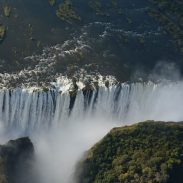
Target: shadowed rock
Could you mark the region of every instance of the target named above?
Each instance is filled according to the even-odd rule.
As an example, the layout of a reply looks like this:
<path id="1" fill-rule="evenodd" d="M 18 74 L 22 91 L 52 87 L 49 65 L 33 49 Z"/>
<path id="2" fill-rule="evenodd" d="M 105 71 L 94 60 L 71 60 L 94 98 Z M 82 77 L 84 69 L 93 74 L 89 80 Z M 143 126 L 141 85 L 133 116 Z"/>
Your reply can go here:
<path id="1" fill-rule="evenodd" d="M 32 143 L 28 137 L 24 137 L 26 138 L 22 138 L 15 140 L 10 140 L 7 144 L 3 145 L 0 146 L 0 183 L 30 183 L 35 182 L 32 169 L 33 162 L 34 156 L 34 148 Z"/>

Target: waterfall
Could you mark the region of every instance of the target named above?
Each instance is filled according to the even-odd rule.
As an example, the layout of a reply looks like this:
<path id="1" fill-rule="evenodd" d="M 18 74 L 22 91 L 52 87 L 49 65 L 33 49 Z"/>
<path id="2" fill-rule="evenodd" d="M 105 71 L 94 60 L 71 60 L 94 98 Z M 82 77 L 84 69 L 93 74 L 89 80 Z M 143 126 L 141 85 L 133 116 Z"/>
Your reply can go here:
<path id="1" fill-rule="evenodd" d="M 177 82 L 161 83 L 155 84 L 151 82 L 147 83 L 138 83 L 111 85 L 109 87 L 101 86 L 89 94 L 91 95 L 84 94 L 82 90 L 78 90 L 72 109 L 70 106 L 71 99 L 68 91 L 61 92 L 57 89 L 52 89 L 47 91 L 39 90 L 35 91 L 31 89 L 6 89 L 0 90 L 0 139 L 15 138 L 21 136 L 29 135 L 35 143 L 35 147 L 39 158 L 39 165 L 44 172 L 44 178 L 43 182 L 56 182 L 68 183 L 72 182 L 70 178 L 74 171 L 73 168 L 76 162 L 87 149 L 105 135 L 112 127 L 124 125 L 146 120 L 179 121 L 183 120 L 183 110 L 182 106 L 183 96 L 183 82 Z"/>
<path id="2" fill-rule="evenodd" d="M 82 91 L 78 91 L 72 111 L 69 111 L 70 100 L 70 96 L 68 92 L 62 94 L 56 90 L 51 90 L 46 92 L 42 91 L 32 91 L 28 89 L 18 89 L 10 90 L 6 89 L 0 91 L 0 121 L 8 130 L 15 129 L 20 131 L 23 133 L 31 133 L 31 131 L 46 128 L 50 128 L 51 126 L 62 125 L 71 119 L 77 119 L 94 116 L 103 116 L 114 119 L 122 124 L 148 120 L 183 120 L 183 111 L 181 108 L 181 102 L 183 99 L 183 85 L 182 81 L 177 83 L 162 84 L 146 83 L 122 84 L 117 86 L 103 87 L 99 87 L 98 91 L 93 91 L 92 95 L 89 102 L 86 101 L 90 99 L 85 98 Z"/>

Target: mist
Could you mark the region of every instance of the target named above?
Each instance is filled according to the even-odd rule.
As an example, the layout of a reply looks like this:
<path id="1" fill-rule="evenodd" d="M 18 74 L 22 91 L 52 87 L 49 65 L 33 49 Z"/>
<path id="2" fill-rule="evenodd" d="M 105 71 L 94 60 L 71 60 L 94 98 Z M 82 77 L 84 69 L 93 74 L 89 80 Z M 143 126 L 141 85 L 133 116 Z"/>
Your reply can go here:
<path id="1" fill-rule="evenodd" d="M 87 119 L 78 121 L 77 120 L 70 121 L 73 125 L 67 125 L 64 127 L 57 129 L 52 129 L 49 133 L 43 134 L 39 137 L 35 139 L 36 156 L 37 160 L 37 166 L 39 173 L 41 176 L 41 183 L 47 183 L 51 182 L 58 183 L 60 182 L 65 183 L 75 183 L 74 175 L 77 162 L 82 158 L 83 153 L 89 149 L 96 142 L 100 140 L 115 124 L 114 122 L 108 120 L 103 118 L 97 119 L 91 118 L 93 119 Z"/>

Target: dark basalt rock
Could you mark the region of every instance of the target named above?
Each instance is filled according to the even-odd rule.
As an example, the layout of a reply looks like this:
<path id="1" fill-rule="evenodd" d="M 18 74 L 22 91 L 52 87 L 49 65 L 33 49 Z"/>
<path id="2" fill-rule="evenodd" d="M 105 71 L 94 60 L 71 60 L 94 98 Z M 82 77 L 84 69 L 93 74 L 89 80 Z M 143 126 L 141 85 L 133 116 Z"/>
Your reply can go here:
<path id="1" fill-rule="evenodd" d="M 88 107 L 90 103 L 92 98 L 93 93 L 95 89 L 93 85 L 93 82 L 90 77 L 89 79 L 85 81 L 85 86 L 82 90 L 84 97 L 84 101 L 85 99 L 84 104 L 86 110 L 87 107 L 87 105 Z"/>
<path id="2" fill-rule="evenodd" d="M 73 78 L 72 80 L 72 84 L 70 88 L 69 89 L 70 99 L 70 103 L 69 107 L 70 111 L 73 109 L 74 105 L 78 90 L 78 86 L 76 82 L 77 82 L 76 78 Z"/>
<path id="3" fill-rule="evenodd" d="M 26 138 L 22 138 L 15 140 L 10 140 L 7 144 L 3 145 L 0 146 L 0 183 L 29 183 L 36 182 L 32 179 L 34 179 L 33 173 L 31 169 L 32 167 L 34 156 L 34 148 L 32 143 L 28 137 L 24 137 Z"/>

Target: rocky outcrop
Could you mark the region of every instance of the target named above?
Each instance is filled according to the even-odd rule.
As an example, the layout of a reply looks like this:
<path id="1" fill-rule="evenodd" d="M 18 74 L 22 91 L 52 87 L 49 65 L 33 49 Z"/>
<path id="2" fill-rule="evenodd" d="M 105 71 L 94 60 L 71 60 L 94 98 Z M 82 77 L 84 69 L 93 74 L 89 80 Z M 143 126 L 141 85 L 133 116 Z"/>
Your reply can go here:
<path id="1" fill-rule="evenodd" d="M 4 40 L 6 32 L 6 30 L 5 26 L 4 26 L 0 24 L 0 43 Z"/>
<path id="2" fill-rule="evenodd" d="M 97 144 L 92 149 L 87 152 L 85 160 L 79 164 L 79 168 L 77 172 L 79 183 L 118 183 L 163 183 L 181 183 L 183 179 L 183 173 L 182 175 L 183 165 L 183 123 L 170 123 L 149 121 L 147 122 L 141 123 L 127 127 L 115 128 L 108 134 Z"/>
<path id="3" fill-rule="evenodd" d="M 72 79 L 72 83 L 69 89 L 70 99 L 70 103 L 69 108 L 71 111 L 74 106 L 75 100 L 77 95 L 78 89 L 77 80 L 78 79 L 74 78 Z"/>
<path id="4" fill-rule="evenodd" d="M 15 140 L 10 140 L 7 144 L 3 145 L 0 146 L 0 183 L 30 183 L 34 182 L 33 177 L 33 173 L 31 169 L 33 163 L 34 153 L 34 148 L 32 143 L 28 137 L 24 137 L 26 138 L 22 138 Z"/>

